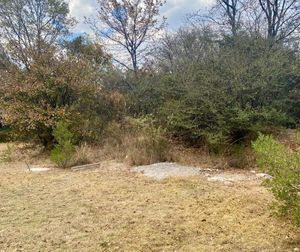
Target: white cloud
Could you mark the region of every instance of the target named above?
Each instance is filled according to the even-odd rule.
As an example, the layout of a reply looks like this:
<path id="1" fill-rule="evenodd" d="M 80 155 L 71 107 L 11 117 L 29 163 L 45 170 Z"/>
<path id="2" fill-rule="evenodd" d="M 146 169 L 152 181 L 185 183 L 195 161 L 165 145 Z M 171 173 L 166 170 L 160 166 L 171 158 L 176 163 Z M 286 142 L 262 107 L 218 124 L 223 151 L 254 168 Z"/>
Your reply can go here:
<path id="1" fill-rule="evenodd" d="M 169 0 L 162 10 L 162 15 L 164 15 L 167 19 L 168 24 L 170 29 L 175 29 L 179 27 L 183 22 L 186 15 L 207 7 L 213 4 L 215 0 Z"/>
<path id="2" fill-rule="evenodd" d="M 94 15 L 95 15 L 96 8 L 97 4 L 95 0 L 68 0 L 69 3 L 70 13 L 71 16 L 76 18 L 78 22 L 78 23 L 74 29 L 74 32 L 82 33 L 87 32 L 85 33 L 90 33 L 90 30 L 88 26 L 84 22 L 84 18 L 86 17 L 90 17 Z"/>
<path id="3" fill-rule="evenodd" d="M 168 27 L 167 28 L 171 30 L 175 30 L 180 27 L 183 23 L 185 16 L 188 14 L 204 8 L 211 5 L 215 0 L 167 0 L 166 5 L 162 7 L 161 11 L 161 15 L 167 18 Z M 84 21 L 85 17 L 89 18 L 90 17 L 96 16 L 96 10 L 98 9 L 98 5 L 97 0 L 69 0 L 70 14 L 77 19 L 78 23 L 72 32 L 79 33 L 86 33 L 91 35 L 92 33 L 88 25 Z M 107 50 L 115 56 L 115 58 L 121 62 L 126 63 L 130 66 L 130 61 L 128 53 L 124 53 L 124 49 L 112 42 L 108 40 L 102 40 L 102 44 L 106 45 Z M 162 31 L 163 34 L 166 31 Z"/>
<path id="4" fill-rule="evenodd" d="M 166 5 L 161 9 L 161 14 L 167 18 L 167 22 L 170 29 L 174 29 L 178 28 L 183 21 L 186 14 L 191 13 L 200 9 L 208 6 L 212 4 L 215 0 L 167 0 Z M 80 33 L 85 32 L 90 33 L 90 29 L 88 27 L 84 22 L 84 17 L 90 17 L 96 14 L 96 10 L 98 5 L 96 0 L 69 0 L 70 10 L 71 15 L 78 20 L 78 25 L 74 28 L 74 32 Z"/>

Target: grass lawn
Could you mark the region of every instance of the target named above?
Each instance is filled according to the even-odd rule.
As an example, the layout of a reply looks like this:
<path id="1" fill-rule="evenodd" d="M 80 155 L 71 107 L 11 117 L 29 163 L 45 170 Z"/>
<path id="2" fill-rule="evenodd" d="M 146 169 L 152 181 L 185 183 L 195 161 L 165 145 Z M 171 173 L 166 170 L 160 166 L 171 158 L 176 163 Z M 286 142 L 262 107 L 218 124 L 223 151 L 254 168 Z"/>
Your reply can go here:
<path id="1" fill-rule="evenodd" d="M 111 169 L 115 163 L 108 163 L 103 169 L 78 172 L 62 171 L 55 171 L 44 173 L 31 173 L 24 171 L 24 163 L 0 163 L 0 251 L 291 251 L 300 246 L 300 232 L 290 224 L 273 215 L 269 208 L 273 198 L 258 181 L 250 181 L 228 186 L 218 183 L 209 182 L 204 178 L 170 179 L 158 182 L 145 178 L 141 175 L 134 174 L 121 169 Z"/>

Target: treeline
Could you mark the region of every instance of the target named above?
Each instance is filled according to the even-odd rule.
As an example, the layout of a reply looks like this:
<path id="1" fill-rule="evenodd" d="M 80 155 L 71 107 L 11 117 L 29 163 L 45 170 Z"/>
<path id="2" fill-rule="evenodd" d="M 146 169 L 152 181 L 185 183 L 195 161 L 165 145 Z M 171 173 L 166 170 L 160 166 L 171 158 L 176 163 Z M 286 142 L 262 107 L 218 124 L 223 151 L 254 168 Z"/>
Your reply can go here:
<path id="1" fill-rule="evenodd" d="M 287 127 L 296 127 L 299 120 L 299 57 L 294 51 L 279 44 L 273 45 L 263 38 L 252 38 L 245 34 L 238 34 L 234 39 L 227 37 L 221 40 L 216 40 L 213 32 L 201 29 L 183 30 L 168 39 L 160 49 L 161 56 L 159 65 L 162 71 L 144 80 L 134 87 L 138 98 L 132 98 L 134 113 L 152 114 L 171 131 L 173 135 L 182 137 L 190 141 L 203 142 L 210 144 L 219 144 L 241 140 L 250 134 L 266 130 L 270 127 L 282 126 Z"/>
<path id="2" fill-rule="evenodd" d="M 99 143 L 110 136 L 112 125 L 118 125 L 119 129 L 127 129 L 129 118 L 137 119 L 156 128 L 163 128 L 166 135 L 196 146 L 206 145 L 214 152 L 227 145 L 253 139 L 260 132 L 269 131 L 277 127 L 298 127 L 300 116 L 300 70 L 299 43 L 300 10 L 298 0 L 218 0 L 215 6 L 206 13 L 202 11 L 189 16 L 186 23 L 177 32 L 161 34 L 166 22 L 160 15 L 159 11 L 164 2 L 159 0 L 143 1 L 124 0 L 118 1 L 113 0 L 99 1 L 98 16 L 85 20 L 98 36 L 123 49 L 125 59 L 113 53 L 101 43 L 83 36 L 72 38 L 69 32 L 76 22 L 69 15 L 68 5 L 63 0 L 10 0 L 0 0 L 0 17 L 1 51 L 0 56 L 1 92 L 1 125 L 11 128 L 11 137 L 20 140 L 37 141 L 50 148 L 55 143 L 54 130 L 59 122 L 66 122 L 70 131 L 74 134 L 74 143 L 89 142 Z"/>

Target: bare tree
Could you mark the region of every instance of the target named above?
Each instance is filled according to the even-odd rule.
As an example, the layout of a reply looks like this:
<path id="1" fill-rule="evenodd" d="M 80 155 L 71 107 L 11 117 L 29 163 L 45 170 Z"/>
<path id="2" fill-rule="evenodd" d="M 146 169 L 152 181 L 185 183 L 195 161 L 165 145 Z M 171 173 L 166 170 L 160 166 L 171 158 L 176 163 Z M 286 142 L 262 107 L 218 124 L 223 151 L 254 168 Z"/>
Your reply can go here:
<path id="1" fill-rule="evenodd" d="M 74 20 L 68 17 L 69 10 L 68 5 L 64 0 L 0 0 L 0 28 L 1 42 L 5 44 L 5 48 L 10 50 L 11 55 L 9 55 L 15 59 L 12 60 L 19 62 L 27 67 L 29 66 L 29 58 L 30 50 L 34 49 L 41 53 L 43 45 L 46 43 L 50 45 L 56 42 L 57 38 L 68 31 L 68 27 L 72 24 Z"/>
<path id="2" fill-rule="evenodd" d="M 130 67 L 125 61 L 114 59 L 127 68 L 137 71 L 139 67 L 139 57 L 145 50 L 145 45 L 165 26 L 165 19 L 160 20 L 159 15 L 160 8 L 165 2 L 165 0 L 98 0 L 100 8 L 97 12 L 97 17 L 93 19 L 86 19 L 97 36 L 105 38 L 124 49 L 129 54 L 132 67 Z"/>
<path id="3" fill-rule="evenodd" d="M 259 0 L 259 3 L 264 15 L 267 22 L 267 32 L 268 38 L 276 40 L 285 40 L 297 31 L 300 27 L 300 0 Z"/>
<path id="4" fill-rule="evenodd" d="M 241 22 L 242 6 L 240 0 L 218 0 L 216 4 L 220 7 L 219 8 L 223 9 L 223 15 L 225 19 L 225 21 L 229 26 L 232 34 L 234 37 L 237 33 L 237 32 L 241 26 Z"/>
<path id="5" fill-rule="evenodd" d="M 208 24 L 213 27 L 216 25 L 219 30 L 221 27 L 221 32 L 229 33 L 234 36 L 236 35 L 238 31 L 242 28 L 242 15 L 245 10 L 244 0 L 217 0 L 215 4 L 205 15 L 202 10 L 198 11 L 198 12 L 188 16 L 188 23 L 195 24 Z"/>
<path id="6" fill-rule="evenodd" d="M 244 10 L 242 17 L 243 30 L 248 32 L 251 35 L 260 36 L 265 33 L 265 22 L 263 13 L 258 0 L 243 0 L 243 4 Z"/>

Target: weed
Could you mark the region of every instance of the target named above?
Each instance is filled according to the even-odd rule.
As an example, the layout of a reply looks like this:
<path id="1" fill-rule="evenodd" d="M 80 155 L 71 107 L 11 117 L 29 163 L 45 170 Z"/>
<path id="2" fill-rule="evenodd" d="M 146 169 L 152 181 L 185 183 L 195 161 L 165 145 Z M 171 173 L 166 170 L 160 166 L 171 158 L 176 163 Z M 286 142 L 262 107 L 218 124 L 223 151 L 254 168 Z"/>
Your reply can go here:
<path id="1" fill-rule="evenodd" d="M 300 226 L 300 151 L 291 152 L 283 145 L 274 140 L 272 136 L 268 136 L 260 135 L 258 139 L 253 143 L 253 147 L 257 155 L 257 162 L 262 171 L 269 173 L 274 178 L 267 181 L 267 185 L 278 201 L 276 208 L 278 213 L 282 215 L 291 217 L 295 222 L 296 224 Z"/>

